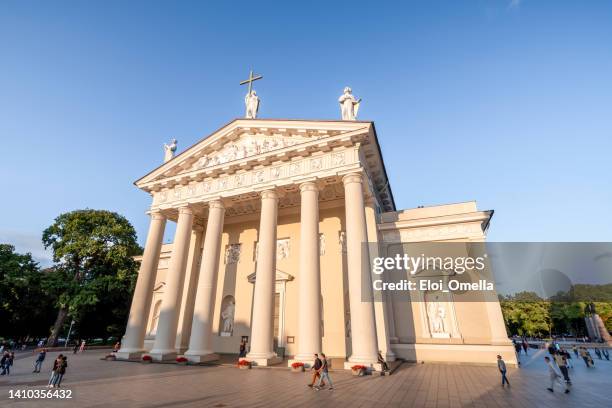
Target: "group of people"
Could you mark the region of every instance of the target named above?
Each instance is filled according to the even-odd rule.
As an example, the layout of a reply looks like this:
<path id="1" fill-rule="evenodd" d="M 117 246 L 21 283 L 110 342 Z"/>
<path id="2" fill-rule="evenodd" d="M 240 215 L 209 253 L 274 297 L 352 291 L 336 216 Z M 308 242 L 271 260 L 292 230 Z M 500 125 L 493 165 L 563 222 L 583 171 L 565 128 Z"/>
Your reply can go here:
<path id="1" fill-rule="evenodd" d="M 312 381 L 308 386 L 318 391 L 325 385 L 325 381 L 329 382 L 329 391 L 334 389 L 332 381 L 329 375 L 329 363 L 324 353 L 320 353 L 322 358 L 319 357 L 319 354 L 315 353 L 314 356 L 315 357 L 313 366 L 311 367 L 311 371 L 313 371 Z"/>
<path id="2" fill-rule="evenodd" d="M 49 381 L 47 386 L 51 388 L 59 388 L 68 366 L 67 361 L 67 357 L 60 353 L 54 361 Z M 48 351 L 46 348 L 41 348 L 36 359 L 35 360 L 33 373 L 40 373 Z"/>

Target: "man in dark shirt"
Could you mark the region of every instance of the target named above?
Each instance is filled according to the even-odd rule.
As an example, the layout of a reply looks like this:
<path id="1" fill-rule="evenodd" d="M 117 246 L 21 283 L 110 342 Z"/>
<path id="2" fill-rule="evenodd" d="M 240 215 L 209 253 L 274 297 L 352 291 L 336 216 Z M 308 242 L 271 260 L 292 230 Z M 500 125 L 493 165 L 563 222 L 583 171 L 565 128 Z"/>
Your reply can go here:
<path id="1" fill-rule="evenodd" d="M 313 387 L 316 381 L 320 376 L 320 370 L 322 366 L 322 362 L 317 353 L 314 354 L 315 358 L 314 363 L 312 367 L 311 366 L 311 371 L 315 370 L 314 371 L 312 378 L 312 382 L 307 386 L 312 387 Z"/>

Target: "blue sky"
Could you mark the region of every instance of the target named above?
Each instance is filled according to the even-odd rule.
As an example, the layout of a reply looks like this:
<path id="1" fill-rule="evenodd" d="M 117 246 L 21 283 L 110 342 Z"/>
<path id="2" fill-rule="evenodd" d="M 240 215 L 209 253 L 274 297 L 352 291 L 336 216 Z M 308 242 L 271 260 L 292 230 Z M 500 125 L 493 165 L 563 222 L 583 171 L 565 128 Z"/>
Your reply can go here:
<path id="1" fill-rule="evenodd" d="M 480 208 L 496 210 L 489 236 L 492 241 L 612 241 L 612 164 L 612 2 L 507 0 L 368 2 L 206 2 L 168 1 L 41 2 L 4 0 L 0 4 L 0 118 L 1 160 L 0 241 L 9 242 L 43 260 L 49 256 L 41 250 L 40 235 L 59 213 L 80 208 L 112 209 L 124 215 L 135 225 L 142 245 L 148 225 L 149 197 L 131 184 L 163 161 L 162 143 L 176 136 L 181 151 L 232 119 L 242 115 L 244 88 L 238 85 L 252 67 L 265 77 L 255 85 L 262 100 L 260 118 L 339 118 L 337 98 L 346 84 L 363 100 L 359 119 L 375 121 L 398 209 L 477 199 Z"/>

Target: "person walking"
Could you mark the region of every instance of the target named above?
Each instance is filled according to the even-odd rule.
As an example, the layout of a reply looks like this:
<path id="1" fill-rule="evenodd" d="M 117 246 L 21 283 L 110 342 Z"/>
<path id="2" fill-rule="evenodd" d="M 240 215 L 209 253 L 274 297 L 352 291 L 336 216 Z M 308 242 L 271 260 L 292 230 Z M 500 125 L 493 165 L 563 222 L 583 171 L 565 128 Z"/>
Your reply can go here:
<path id="1" fill-rule="evenodd" d="M 510 385 L 506 375 L 507 370 L 506 365 L 504 361 L 501 356 L 502 355 L 497 355 L 497 365 L 500 372 L 502 381 L 501 383 L 502 387 L 507 383 L 509 387 Z"/>
<path id="2" fill-rule="evenodd" d="M 560 351 L 554 355 L 554 360 L 563 376 L 565 381 L 567 384 L 571 384 L 571 380 L 570 379 L 567 365 L 567 361 L 565 355 Z"/>
<path id="3" fill-rule="evenodd" d="M 85 339 L 84 341 L 83 339 L 80 346 L 79 352 L 82 353 L 85 351 L 86 343 Z"/>
<path id="4" fill-rule="evenodd" d="M 579 355 L 579 353 L 576 345 L 575 343 L 572 347 L 574 353 L 577 358 Z"/>
<path id="5" fill-rule="evenodd" d="M 43 347 L 40 351 L 38 356 L 36 360 L 35 359 L 34 369 L 33 373 L 40 373 L 41 368 L 44 361 L 46 357 L 47 350 Z"/>
<path id="6" fill-rule="evenodd" d="M 566 363 L 568 368 L 573 368 L 572 357 L 570 353 L 567 350 L 563 349 L 562 348 L 562 352 L 566 359 Z"/>
<path id="7" fill-rule="evenodd" d="M 525 355 L 528 355 L 528 351 L 529 345 L 527 341 L 525 340 L 527 339 L 523 339 L 522 344 L 522 345 Z"/>
<path id="8" fill-rule="evenodd" d="M 80 342 L 76 341 L 75 342 L 73 349 L 73 354 L 76 354 L 78 352 L 79 348 L 79 346 Z"/>
<path id="9" fill-rule="evenodd" d="M 609 361 L 610 359 L 610 357 L 608 349 L 602 349 L 602 353 L 605 359 Z"/>
<path id="10" fill-rule="evenodd" d="M 10 369 L 13 365 L 15 356 L 14 353 L 15 352 L 9 352 L 7 358 L 5 362 L 5 367 L 6 375 L 9 375 L 10 373 Z"/>
<path id="11" fill-rule="evenodd" d="M 311 368 L 311 371 L 314 371 L 312 378 L 312 380 L 310 384 L 308 384 L 308 387 L 313 387 L 318 379 L 320 378 L 320 370 L 322 366 L 322 361 L 319 357 L 317 353 L 315 353 L 314 356 L 315 357 L 313 365 Z"/>
<path id="12" fill-rule="evenodd" d="M 596 355 L 597 355 L 598 359 L 602 360 L 602 356 L 601 352 L 599 348 L 595 348 L 594 350 Z"/>
<path id="13" fill-rule="evenodd" d="M 550 387 L 546 389 L 551 392 L 554 392 L 554 388 L 555 382 L 562 386 L 564 385 L 562 381 L 560 376 L 555 369 L 553 364 L 547 355 L 544 359 L 549 371 Z M 568 384 L 566 382 L 565 387 L 565 392 L 566 394 L 570 392 Z"/>
<path id="14" fill-rule="evenodd" d="M 334 389 L 332 381 L 329 375 L 329 366 L 328 361 L 324 353 L 321 353 L 322 358 L 322 365 L 319 371 L 320 371 L 320 377 L 318 382 L 316 386 L 314 387 L 317 391 L 320 390 L 322 384 L 324 380 L 327 380 L 329 384 L 329 390 L 333 390 Z"/>
<path id="15" fill-rule="evenodd" d="M 239 351 L 239 358 L 242 358 L 246 356 L 246 343 L 243 339 L 243 341 L 241 341 Z"/>
<path id="16" fill-rule="evenodd" d="M 63 360 L 63 356 L 64 355 L 60 354 L 59 355 L 54 361 L 50 378 L 48 384 L 49 389 L 54 387 L 56 382 L 59 375 L 59 369 Z"/>
<path id="17" fill-rule="evenodd" d="M 0 368 L 2 369 L 2 373 L 1 371 L 0 375 L 5 375 L 7 374 L 7 370 L 8 360 L 10 356 L 10 354 L 8 351 L 4 351 L 2 354 L 2 358 L 0 360 Z"/>
<path id="18" fill-rule="evenodd" d="M 585 363 L 586 367 L 589 368 L 590 366 L 589 359 L 587 355 L 586 349 L 584 347 L 580 347 L 579 352 L 580 357 L 582 358 Z"/>
<path id="19" fill-rule="evenodd" d="M 61 382 L 66 372 L 66 369 L 68 365 L 67 362 L 67 356 L 63 356 L 59 365 L 58 371 L 59 375 L 57 377 L 54 386 L 58 388 L 61 386 Z"/>

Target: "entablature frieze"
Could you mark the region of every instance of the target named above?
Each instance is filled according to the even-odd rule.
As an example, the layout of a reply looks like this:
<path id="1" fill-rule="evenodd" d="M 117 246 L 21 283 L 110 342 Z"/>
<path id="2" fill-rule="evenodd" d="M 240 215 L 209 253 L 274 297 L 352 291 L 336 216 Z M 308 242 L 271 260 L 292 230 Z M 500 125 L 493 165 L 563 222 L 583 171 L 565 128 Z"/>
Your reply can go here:
<path id="1" fill-rule="evenodd" d="M 252 169 L 239 171 L 233 174 L 221 174 L 209 177 L 202 180 L 193 180 L 186 183 L 161 188 L 160 190 L 151 192 L 153 196 L 152 210 L 160 209 L 175 208 L 183 204 L 192 204 L 205 202 L 215 199 L 232 197 L 234 201 L 243 196 L 245 200 L 252 199 L 257 192 L 269 189 L 294 185 L 297 187 L 301 182 L 316 179 L 324 179 L 351 171 L 362 171 L 362 165 L 360 161 L 359 146 L 352 146 L 346 148 L 325 153 L 318 152 L 312 155 L 266 166 L 262 165 Z"/>

